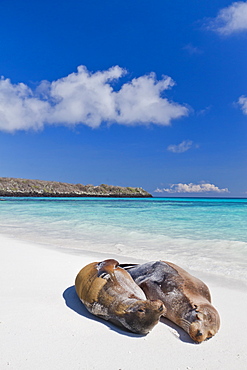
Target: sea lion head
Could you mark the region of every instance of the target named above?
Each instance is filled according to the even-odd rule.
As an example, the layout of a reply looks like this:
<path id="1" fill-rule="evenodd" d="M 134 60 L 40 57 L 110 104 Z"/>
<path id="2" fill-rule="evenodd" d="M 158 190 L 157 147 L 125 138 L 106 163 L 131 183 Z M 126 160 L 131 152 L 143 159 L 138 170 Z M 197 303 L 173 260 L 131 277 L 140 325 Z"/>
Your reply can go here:
<path id="1" fill-rule="evenodd" d="M 199 343 L 203 341 L 212 337 L 218 332 L 220 324 L 220 320 L 219 315 L 216 309 L 212 305 L 208 303 L 203 304 L 195 307 L 194 315 L 194 320 L 191 324 L 189 328 L 189 335 L 194 341 Z"/>
<path id="2" fill-rule="evenodd" d="M 119 319 L 123 326 L 131 331 L 136 333 L 145 335 L 159 322 L 160 316 L 166 314 L 166 309 L 162 301 L 158 300 L 148 300 L 144 301 L 140 300 L 135 302 L 128 306 L 120 316 L 119 314 Z"/>

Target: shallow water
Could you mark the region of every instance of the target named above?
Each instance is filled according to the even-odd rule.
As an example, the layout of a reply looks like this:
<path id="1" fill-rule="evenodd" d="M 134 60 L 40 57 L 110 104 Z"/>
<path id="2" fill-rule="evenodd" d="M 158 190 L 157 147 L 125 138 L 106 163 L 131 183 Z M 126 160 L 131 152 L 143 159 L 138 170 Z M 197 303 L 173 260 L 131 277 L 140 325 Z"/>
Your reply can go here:
<path id="1" fill-rule="evenodd" d="M 168 260 L 194 270 L 198 270 L 241 280 L 247 281 L 247 199 L 155 198 L 140 199 L 84 198 L 6 198 L 0 205 L 0 232 L 11 236 L 79 251 L 83 250 L 128 256 L 148 260 L 161 259 Z"/>

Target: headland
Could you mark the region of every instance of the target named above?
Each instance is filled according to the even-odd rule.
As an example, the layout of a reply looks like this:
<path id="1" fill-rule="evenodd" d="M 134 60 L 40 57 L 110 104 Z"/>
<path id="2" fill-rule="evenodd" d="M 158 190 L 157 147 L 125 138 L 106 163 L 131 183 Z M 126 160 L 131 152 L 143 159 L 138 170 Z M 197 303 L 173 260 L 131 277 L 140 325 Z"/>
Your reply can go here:
<path id="1" fill-rule="evenodd" d="M 0 196 L 17 197 L 109 197 L 148 198 L 153 196 L 140 187 L 125 187 L 102 184 L 98 186 L 91 185 L 73 184 L 53 181 L 35 180 L 15 178 L 0 177 Z"/>

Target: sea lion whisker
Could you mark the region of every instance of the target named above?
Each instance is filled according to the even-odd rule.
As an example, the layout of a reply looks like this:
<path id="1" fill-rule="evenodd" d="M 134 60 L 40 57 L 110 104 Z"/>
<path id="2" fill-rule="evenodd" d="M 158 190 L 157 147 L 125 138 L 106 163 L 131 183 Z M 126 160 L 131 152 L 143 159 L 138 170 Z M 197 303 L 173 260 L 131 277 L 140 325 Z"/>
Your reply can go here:
<path id="1" fill-rule="evenodd" d="M 187 320 L 183 318 L 180 319 L 181 323 L 181 327 L 186 331 L 189 332 L 189 327 L 190 329 L 191 322 L 190 322 Z"/>

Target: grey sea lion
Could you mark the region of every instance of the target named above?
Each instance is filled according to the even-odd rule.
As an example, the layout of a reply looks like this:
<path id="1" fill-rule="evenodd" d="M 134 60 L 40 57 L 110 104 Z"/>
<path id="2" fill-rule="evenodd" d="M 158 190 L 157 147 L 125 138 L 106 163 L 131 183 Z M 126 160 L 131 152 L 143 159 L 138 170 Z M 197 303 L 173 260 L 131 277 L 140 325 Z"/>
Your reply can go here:
<path id="1" fill-rule="evenodd" d="M 213 336 L 218 332 L 220 325 L 220 318 L 218 313 L 211 303 L 211 297 L 208 287 L 199 279 L 191 275 L 183 269 L 173 263 L 162 261 L 156 261 L 138 265 L 131 264 L 119 265 L 128 271 L 135 281 L 144 291 L 148 299 L 160 299 L 165 305 L 167 312 L 163 315 L 184 329 L 195 342 L 201 342 Z"/>
<path id="2" fill-rule="evenodd" d="M 159 300 L 147 300 L 145 295 L 141 288 L 136 284 L 130 275 L 125 269 L 121 268 L 116 260 L 110 259 L 100 262 L 94 262 L 84 267 L 78 274 L 75 281 L 75 286 L 77 294 L 80 299 L 89 311 L 93 314 L 135 333 L 142 334 L 147 334 L 158 322 L 161 315 L 165 314 L 166 310 L 163 303 Z"/>

